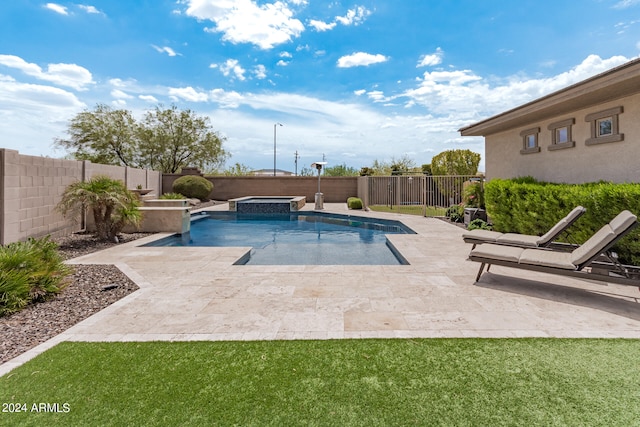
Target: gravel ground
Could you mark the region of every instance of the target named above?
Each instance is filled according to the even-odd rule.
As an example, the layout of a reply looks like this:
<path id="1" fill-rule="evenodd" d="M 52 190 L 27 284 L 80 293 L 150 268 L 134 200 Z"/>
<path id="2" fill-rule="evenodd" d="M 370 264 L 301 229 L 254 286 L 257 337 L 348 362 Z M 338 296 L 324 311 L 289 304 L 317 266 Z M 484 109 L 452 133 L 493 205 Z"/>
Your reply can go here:
<path id="1" fill-rule="evenodd" d="M 69 278 L 69 285 L 57 295 L 48 301 L 31 305 L 16 313 L 0 318 L 0 364 L 5 362 L 42 343 L 64 331 L 138 289 L 137 285 L 113 265 L 74 265 L 74 272 Z M 91 234 L 77 233 L 70 236 L 53 239 L 59 246 L 59 251 L 64 259 L 69 259 L 104 249 L 149 235 L 148 233 L 120 234 L 118 243 L 97 241 Z M 197 205 L 199 209 L 216 203 L 208 202 Z"/>

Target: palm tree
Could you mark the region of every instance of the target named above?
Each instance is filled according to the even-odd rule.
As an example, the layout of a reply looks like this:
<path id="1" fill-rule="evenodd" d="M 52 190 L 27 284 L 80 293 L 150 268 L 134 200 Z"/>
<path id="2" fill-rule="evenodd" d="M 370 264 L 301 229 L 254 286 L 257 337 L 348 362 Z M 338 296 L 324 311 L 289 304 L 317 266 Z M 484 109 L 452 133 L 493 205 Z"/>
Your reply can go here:
<path id="1" fill-rule="evenodd" d="M 70 214 L 77 218 L 85 207 L 92 211 L 96 230 L 96 237 L 101 240 L 112 241 L 117 241 L 117 236 L 127 224 L 139 225 L 141 217 L 138 198 L 130 191 L 126 187 L 122 181 L 112 179 L 106 176 L 97 176 L 88 181 L 75 183 L 68 186 L 62 196 L 62 200 L 58 203 L 57 208 L 64 216 Z"/>

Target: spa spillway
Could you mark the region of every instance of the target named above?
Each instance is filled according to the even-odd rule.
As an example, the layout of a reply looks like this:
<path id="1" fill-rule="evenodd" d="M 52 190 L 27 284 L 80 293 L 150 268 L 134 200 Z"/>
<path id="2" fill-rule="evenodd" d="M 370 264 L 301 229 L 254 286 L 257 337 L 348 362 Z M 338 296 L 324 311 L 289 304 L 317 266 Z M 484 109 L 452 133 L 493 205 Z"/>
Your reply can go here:
<path id="1" fill-rule="evenodd" d="M 284 213 L 297 212 L 306 204 L 306 197 L 302 196 L 251 196 L 247 197 L 239 198 L 229 200 L 229 210 L 241 213 Z"/>

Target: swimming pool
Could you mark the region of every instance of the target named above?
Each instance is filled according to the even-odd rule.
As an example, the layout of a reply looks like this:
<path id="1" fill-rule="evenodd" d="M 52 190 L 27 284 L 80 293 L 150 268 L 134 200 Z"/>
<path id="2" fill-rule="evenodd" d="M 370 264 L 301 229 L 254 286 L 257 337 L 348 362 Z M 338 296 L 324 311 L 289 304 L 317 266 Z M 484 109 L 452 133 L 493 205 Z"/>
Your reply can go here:
<path id="1" fill-rule="evenodd" d="M 252 247 L 250 255 L 237 263 L 251 265 L 399 265 L 408 263 L 387 241 L 385 234 L 415 234 L 415 232 L 398 221 L 381 220 L 347 215 L 342 215 L 313 212 L 282 214 L 242 214 L 234 212 L 210 212 L 193 216 L 190 233 L 171 236 L 146 245 L 147 246 L 203 246 Z"/>

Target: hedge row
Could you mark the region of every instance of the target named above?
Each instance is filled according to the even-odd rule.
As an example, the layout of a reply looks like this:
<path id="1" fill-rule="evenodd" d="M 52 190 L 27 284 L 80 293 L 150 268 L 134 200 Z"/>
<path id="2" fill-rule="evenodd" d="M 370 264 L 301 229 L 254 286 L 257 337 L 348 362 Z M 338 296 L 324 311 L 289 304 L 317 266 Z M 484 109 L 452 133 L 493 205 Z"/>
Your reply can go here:
<path id="1" fill-rule="evenodd" d="M 570 229 L 571 238 L 578 243 L 582 243 L 592 236 L 596 231 L 622 211 L 626 209 L 637 215 L 640 215 L 640 184 L 616 184 L 603 182 L 574 185 L 539 182 L 529 177 L 509 180 L 494 179 L 485 184 L 485 198 L 486 208 L 496 231 L 536 235 L 542 235 L 576 206 L 581 205 L 588 210 Z M 623 263 L 635 265 L 640 265 L 640 226 L 618 243 L 614 248 Z"/>

